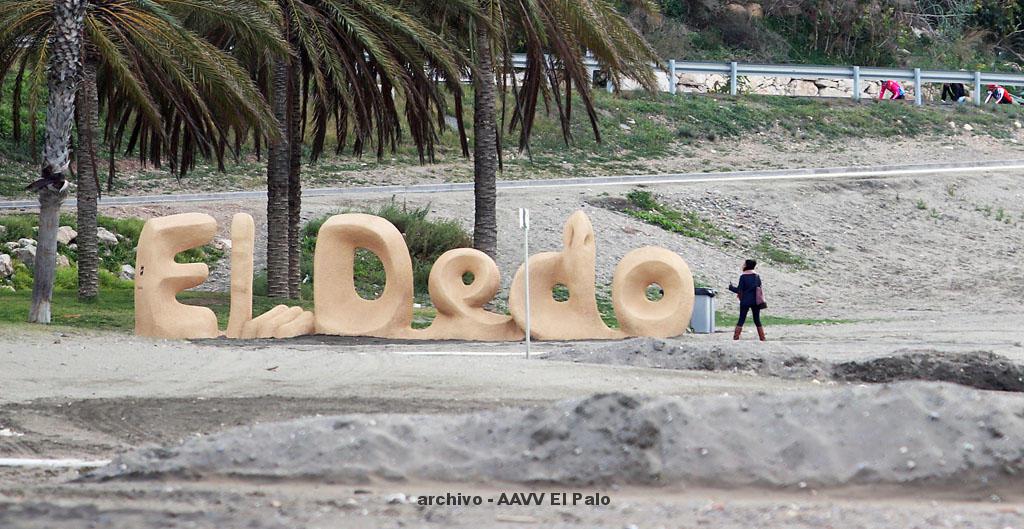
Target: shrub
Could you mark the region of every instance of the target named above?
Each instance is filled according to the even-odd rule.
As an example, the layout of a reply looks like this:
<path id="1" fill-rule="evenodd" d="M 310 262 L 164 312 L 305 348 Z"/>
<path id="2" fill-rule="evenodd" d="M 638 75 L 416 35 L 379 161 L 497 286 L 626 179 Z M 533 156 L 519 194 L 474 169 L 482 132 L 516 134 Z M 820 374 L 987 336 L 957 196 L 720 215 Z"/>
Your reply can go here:
<path id="1" fill-rule="evenodd" d="M 412 261 L 415 293 L 421 295 L 426 293 L 430 270 L 435 260 L 442 254 L 451 249 L 471 246 L 471 236 L 454 220 L 428 220 L 430 206 L 409 209 L 405 204 L 399 205 L 393 200 L 377 209 L 365 212 L 388 219 L 403 235 Z M 355 281 L 357 290 L 364 298 L 371 299 L 378 297 L 386 282 L 383 266 L 376 254 L 363 249 L 358 249 L 355 258 Z M 302 274 L 305 282 L 313 282 L 313 257 L 316 244 L 316 238 L 320 228 L 330 215 L 310 220 L 303 228 L 302 253 Z M 265 293 L 265 276 L 261 285 L 258 277 L 253 290 L 262 288 Z"/>
<path id="2" fill-rule="evenodd" d="M 21 238 L 36 238 L 37 215 L 20 214 L 18 215 L 11 215 L 0 217 L 0 224 L 6 228 L 6 233 L 4 237 L 5 241 L 16 241 Z"/>

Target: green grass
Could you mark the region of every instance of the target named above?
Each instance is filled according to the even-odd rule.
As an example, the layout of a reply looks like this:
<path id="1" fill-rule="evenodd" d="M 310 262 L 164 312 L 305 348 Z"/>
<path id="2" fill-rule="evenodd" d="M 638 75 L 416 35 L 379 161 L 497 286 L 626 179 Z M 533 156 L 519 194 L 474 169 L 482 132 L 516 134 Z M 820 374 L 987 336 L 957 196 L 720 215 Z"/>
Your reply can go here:
<path id="1" fill-rule="evenodd" d="M 836 319 L 794 318 L 783 316 L 774 316 L 764 312 L 761 315 L 762 322 L 765 326 L 778 325 L 782 326 L 795 325 L 832 325 L 837 324 L 852 323 L 854 320 Z M 729 328 L 734 327 L 738 319 L 738 314 L 731 312 L 717 311 L 715 315 L 715 323 L 716 327 Z M 748 315 L 748 322 L 751 321 Z"/>
<path id="2" fill-rule="evenodd" d="M 134 331 L 134 289 L 108 289 L 104 288 L 96 300 L 88 302 L 79 301 L 75 291 L 64 289 L 55 290 L 51 307 L 52 313 L 52 324 L 99 330 L 130 332 Z M 13 292 L 0 292 L 0 322 L 21 323 L 26 321 L 31 301 L 31 290 Z M 230 297 L 227 293 L 184 292 L 177 297 L 182 303 L 208 307 L 217 315 L 221 329 L 226 328 L 230 305 Z M 253 296 L 253 315 L 259 315 L 279 304 L 302 306 L 306 309 L 312 310 L 312 302 L 270 298 L 265 296 Z"/>
<path id="3" fill-rule="evenodd" d="M 59 289 L 54 292 L 52 307 L 52 324 L 77 328 L 130 333 L 134 331 L 134 291 L 130 288 L 112 288 L 104 287 L 96 301 L 80 302 L 73 290 Z M 12 292 L 0 291 L 0 322 L 17 324 L 26 322 L 31 300 L 31 290 Z M 177 297 L 182 303 L 208 307 L 217 315 L 221 330 L 226 329 L 230 306 L 230 296 L 225 293 L 197 292 L 184 292 Z M 312 310 L 313 304 L 311 300 L 298 301 L 253 295 L 253 315 L 259 315 L 279 304 L 302 307 L 307 310 Z M 766 315 L 761 317 L 764 325 L 815 325 L 848 323 L 852 320 L 808 319 Z M 597 300 L 602 319 L 612 328 L 619 328 L 607 289 L 599 289 Z M 413 328 L 427 328 L 436 315 L 436 310 L 432 307 L 413 308 Z M 725 328 L 735 326 L 736 314 L 719 311 L 716 315 L 716 325 Z"/>
<path id="4" fill-rule="evenodd" d="M 598 90 L 593 93 L 601 143 L 595 140 L 585 112 L 574 112 L 570 127 L 572 138 L 568 144 L 564 141 L 557 116 L 539 112 L 528 151 L 519 153 L 512 134 L 506 144 L 502 179 L 540 178 L 632 173 L 639 171 L 636 162 L 689 154 L 696 143 L 721 142 L 727 150 L 729 142 L 762 134 L 765 143 L 813 140 L 829 144 L 829 148 L 840 148 L 845 138 L 949 136 L 948 122 L 970 123 L 978 134 L 1007 139 L 1014 131 L 1014 121 L 1024 119 L 1024 108 L 1006 105 L 981 108 L 929 105 L 914 108 L 913 104 L 861 102 L 836 99 L 749 95 L 734 97 L 719 95 L 677 95 L 628 92 L 613 96 Z M 115 180 L 114 194 L 221 191 L 264 188 L 265 184 L 265 163 L 254 158 L 250 146 L 243 146 L 243 157 L 221 174 L 213 166 L 201 164 L 181 179 L 163 169 L 136 167 L 132 156 Z M 307 163 L 303 169 L 304 185 L 318 187 L 333 185 L 366 185 L 392 182 L 389 171 L 418 165 L 420 159 L 408 141 L 379 159 L 373 156 L 333 155 L 333 149 L 316 163 Z M 435 160 L 448 165 L 428 167 L 416 173 L 448 181 L 472 181 L 472 163 L 461 155 L 456 134 L 445 129 L 439 138 Z M 28 197 L 23 188 L 37 169 L 14 152 L 7 152 L 0 140 L 0 197 Z M 471 105 L 466 105 L 464 117 L 471 140 L 473 135 Z M 733 166 L 708 166 L 712 170 L 733 170 Z M 573 106 L 580 109 L 582 102 L 576 97 Z"/>
<path id="5" fill-rule="evenodd" d="M 702 218 L 694 212 L 681 212 L 658 202 L 651 192 L 639 190 L 632 190 L 627 195 L 628 206 L 625 211 L 629 215 L 671 232 L 706 241 L 733 240 L 733 236 L 710 221 Z"/>
<path id="6" fill-rule="evenodd" d="M 800 255 L 780 247 L 776 246 L 772 237 L 764 235 L 754 247 L 755 253 L 764 259 L 773 263 L 779 264 L 790 265 L 799 268 L 803 268 L 808 266 L 808 260 Z"/>

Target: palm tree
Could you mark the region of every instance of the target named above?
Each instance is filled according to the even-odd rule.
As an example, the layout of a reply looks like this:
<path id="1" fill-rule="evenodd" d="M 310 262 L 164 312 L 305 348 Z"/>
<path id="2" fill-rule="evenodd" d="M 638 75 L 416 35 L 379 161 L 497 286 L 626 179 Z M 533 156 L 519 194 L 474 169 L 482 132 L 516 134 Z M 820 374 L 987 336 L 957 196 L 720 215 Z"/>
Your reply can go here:
<path id="1" fill-rule="evenodd" d="M 69 144 L 74 111 L 75 94 L 79 80 L 79 74 L 83 20 L 84 0 L 54 0 L 51 5 L 55 28 L 49 34 L 49 50 L 47 84 L 49 89 L 43 155 L 42 177 L 28 187 L 37 191 L 40 205 L 40 216 L 32 302 L 28 318 L 30 322 L 49 323 L 51 318 L 50 306 L 56 265 L 57 233 L 60 207 L 65 197 L 68 185 L 64 177 L 69 168 Z"/>
<path id="2" fill-rule="evenodd" d="M 501 165 L 501 129 L 498 125 L 497 99 L 504 101 L 510 79 L 515 104 L 508 126 L 509 133 L 519 128 L 519 150 L 527 150 L 540 96 L 553 102 L 558 114 L 565 140 L 570 142 L 571 98 L 574 91 L 580 96 L 596 139 L 601 141 L 590 89 L 589 71 L 584 62 L 584 50 L 589 50 L 608 74 L 609 81 L 618 86 L 623 77 L 635 79 L 649 90 L 657 89 L 650 63 L 660 63 L 657 55 L 632 26 L 617 11 L 613 2 L 606 0 L 479 0 L 481 9 L 490 24 L 477 23 L 472 34 L 474 70 L 474 179 L 475 205 L 474 247 L 494 257 L 497 243 L 496 198 L 496 175 Z M 526 53 L 527 62 L 521 86 L 517 84 L 511 56 L 518 48 Z M 640 8 L 653 12 L 657 7 L 646 0 L 640 0 Z"/>
<path id="3" fill-rule="evenodd" d="M 228 136 L 233 130 L 237 139 L 254 126 L 270 129 L 275 122 L 260 93 L 245 71 L 227 52 L 209 43 L 196 31 L 217 31 L 223 41 L 237 48 L 258 49 L 265 54 L 288 52 L 276 29 L 280 16 L 273 3 L 260 0 L 156 0 L 152 2 L 125 2 L 117 0 L 91 0 L 84 14 L 85 58 L 82 68 L 84 83 L 78 96 L 79 176 L 78 199 L 78 226 L 79 296 L 85 300 L 97 296 L 98 250 L 96 232 L 98 177 L 99 110 L 106 110 L 105 136 L 113 160 L 114 152 L 128 135 L 127 152 L 138 151 L 140 161 L 160 166 L 164 158 L 179 176 L 194 166 L 196 157 L 215 158 L 222 169 Z M 55 20 L 45 8 L 46 0 L 13 0 L 0 19 L 0 81 L 14 62 L 37 64 L 48 51 L 39 37 L 52 30 Z"/>
<path id="4" fill-rule="evenodd" d="M 308 124 L 311 137 L 310 158 L 315 161 L 323 152 L 326 135 L 333 123 L 339 154 L 347 147 L 357 156 L 371 149 L 381 158 L 387 150 L 394 150 L 403 135 L 403 120 L 422 160 L 433 159 L 433 148 L 444 119 L 443 87 L 455 95 L 456 113 L 464 154 L 469 151 L 461 119 L 460 65 L 466 60 L 447 42 L 421 22 L 416 15 L 432 3 L 427 0 L 397 3 L 381 0 L 278 0 L 286 21 L 282 28 L 293 50 L 289 59 L 276 62 L 264 73 L 255 76 L 266 80 L 266 91 L 279 123 L 282 141 L 268 141 L 268 240 L 267 257 L 268 295 L 282 297 L 300 296 L 300 269 L 301 157 Z M 474 8 L 464 0 L 448 3 L 449 8 Z"/>

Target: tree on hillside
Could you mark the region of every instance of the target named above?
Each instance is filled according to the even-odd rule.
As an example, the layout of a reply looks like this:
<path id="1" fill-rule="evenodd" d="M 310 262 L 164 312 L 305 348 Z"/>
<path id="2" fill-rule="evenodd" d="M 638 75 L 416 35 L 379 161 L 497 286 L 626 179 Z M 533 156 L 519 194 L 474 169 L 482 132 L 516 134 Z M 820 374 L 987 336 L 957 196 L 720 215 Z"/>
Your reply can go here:
<path id="1" fill-rule="evenodd" d="M 194 165 L 197 156 L 216 159 L 222 169 L 230 133 L 237 139 L 246 135 L 251 127 L 273 128 L 274 120 L 260 92 L 247 73 L 228 53 L 206 41 L 194 28 L 205 31 L 214 20 L 221 37 L 228 36 L 233 47 L 259 49 L 265 55 L 288 53 L 276 27 L 281 17 L 273 3 L 260 0 L 158 0 L 151 2 L 126 2 L 114 0 L 91 0 L 85 8 L 83 84 L 78 94 L 78 246 L 79 298 L 90 299 L 98 294 L 98 263 L 97 225 L 99 116 L 102 109 L 106 115 L 104 137 L 112 154 L 127 139 L 127 152 L 137 151 L 141 162 L 159 166 L 166 158 L 172 172 L 182 175 Z M 35 37 L 51 31 L 56 19 L 45 8 L 47 0 L 14 0 L 0 17 L 0 81 L 12 64 L 39 63 L 48 51 L 43 39 Z"/>
<path id="2" fill-rule="evenodd" d="M 461 119 L 460 53 L 413 15 L 436 5 L 428 0 L 399 3 L 376 0 L 278 0 L 285 19 L 282 30 L 293 50 L 291 55 L 272 64 L 268 70 L 254 71 L 256 77 L 265 80 L 264 86 L 279 123 L 282 141 L 268 141 L 267 181 L 268 189 L 268 232 L 267 265 L 268 295 L 297 298 L 300 294 L 301 155 L 307 130 L 312 138 L 309 155 L 314 161 L 323 153 L 326 137 L 333 124 L 338 154 L 348 147 L 355 156 L 372 149 L 379 158 L 388 150 L 394 150 L 403 135 L 403 121 L 422 161 L 433 158 L 433 148 L 444 121 L 444 88 L 455 95 L 456 117 L 464 151 L 468 149 Z M 445 8 L 473 11 L 471 3 L 447 2 Z"/>
<path id="3" fill-rule="evenodd" d="M 573 92 L 579 95 L 597 140 L 600 136 L 590 88 L 592 82 L 584 62 L 584 51 L 589 50 L 617 87 L 624 76 L 636 80 L 649 90 L 657 89 L 650 64 L 659 62 L 657 55 L 631 25 L 618 12 L 613 2 L 606 0 L 537 0 L 526 2 L 515 0 L 479 0 L 480 9 L 490 24 L 475 23 L 471 36 L 474 70 L 474 180 L 475 205 L 474 247 L 494 257 L 497 249 L 496 190 L 496 175 L 501 165 L 501 132 L 506 122 L 510 133 L 517 129 L 519 150 L 527 150 L 539 99 L 555 107 L 565 140 L 571 142 L 570 127 Z M 511 54 L 525 51 L 527 62 L 521 85 L 517 83 Z M 499 125 L 497 102 L 501 98 L 503 104 L 510 87 L 515 105 L 507 121 L 504 105 Z M 654 11 L 656 7 L 645 0 L 640 0 L 640 8 Z"/>

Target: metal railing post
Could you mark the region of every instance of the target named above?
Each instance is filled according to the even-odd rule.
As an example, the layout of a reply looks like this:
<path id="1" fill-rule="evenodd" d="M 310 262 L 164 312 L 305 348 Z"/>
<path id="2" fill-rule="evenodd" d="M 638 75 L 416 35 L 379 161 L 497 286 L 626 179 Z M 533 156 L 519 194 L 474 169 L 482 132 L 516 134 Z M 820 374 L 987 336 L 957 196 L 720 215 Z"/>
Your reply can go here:
<path id="1" fill-rule="evenodd" d="M 735 96 L 738 92 L 738 86 L 737 71 L 738 67 L 737 62 L 734 61 L 730 63 L 730 95 Z"/>
<path id="2" fill-rule="evenodd" d="M 861 99 L 860 74 L 860 70 L 859 66 L 852 66 L 853 74 L 853 86 L 852 88 L 853 92 L 852 96 L 855 101 L 860 101 Z"/>
<path id="3" fill-rule="evenodd" d="M 612 94 L 614 91 L 614 85 L 613 85 L 611 72 L 608 72 L 606 79 L 607 79 L 606 85 L 606 89 L 607 93 Z"/>
<path id="4" fill-rule="evenodd" d="M 974 104 L 979 106 L 982 104 L 981 89 L 981 71 L 975 71 L 974 74 L 974 95 L 973 93 Z"/>
<path id="5" fill-rule="evenodd" d="M 923 102 L 922 86 L 921 77 L 921 72 L 920 68 L 914 68 L 915 99 L 915 106 L 921 106 Z"/>
<path id="6" fill-rule="evenodd" d="M 677 91 L 677 86 L 676 67 L 674 59 L 670 59 L 668 64 L 669 68 L 668 75 L 668 90 L 670 94 L 675 95 Z"/>

